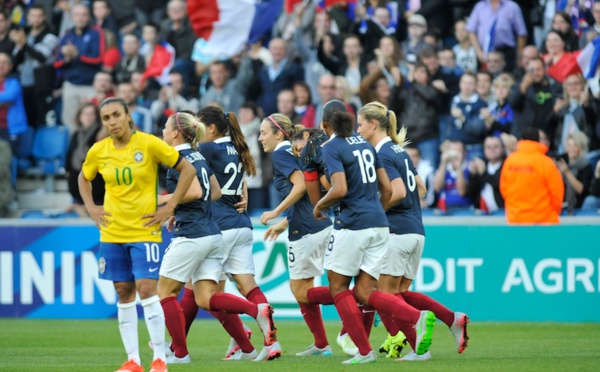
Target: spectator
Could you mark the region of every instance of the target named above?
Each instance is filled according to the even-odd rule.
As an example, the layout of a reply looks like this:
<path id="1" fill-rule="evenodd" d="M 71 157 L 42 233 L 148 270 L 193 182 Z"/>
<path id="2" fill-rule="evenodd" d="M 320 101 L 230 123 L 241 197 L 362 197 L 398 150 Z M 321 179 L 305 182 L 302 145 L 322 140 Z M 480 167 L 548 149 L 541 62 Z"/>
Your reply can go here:
<path id="1" fill-rule="evenodd" d="M 510 69 L 506 69 L 506 61 L 505 57 L 503 53 L 498 51 L 492 51 L 488 53 L 487 66 L 487 71 L 491 73 L 492 77 L 495 78 L 506 70 L 511 71 Z"/>
<path id="2" fill-rule="evenodd" d="M 568 214 L 572 215 L 575 209 L 581 208 L 584 200 L 589 193 L 594 171 L 592 166 L 587 159 L 588 145 L 588 137 L 582 132 L 577 131 L 568 135 L 566 143 L 567 161 L 562 157 L 555 158 L 555 162 L 559 170 L 562 174 L 565 186 L 565 201 Z"/>
<path id="3" fill-rule="evenodd" d="M 345 76 L 353 95 L 358 96 L 360 89 L 360 83 L 363 77 L 367 75 L 368 73 L 366 62 L 364 57 L 363 50 L 360 40 L 356 35 L 347 35 L 343 42 L 343 52 L 344 58 L 334 60 L 333 55 L 328 57 L 323 53 L 319 53 L 319 60 L 332 74 L 337 75 Z"/>
<path id="4" fill-rule="evenodd" d="M 573 22 L 570 15 L 564 11 L 558 11 L 553 15 L 552 28 L 554 30 L 560 31 L 564 37 L 565 45 L 565 51 L 570 52 L 574 52 L 580 49 L 580 42 L 579 37 L 575 31 L 573 27 Z M 541 52 L 543 54 L 548 53 L 545 41 L 542 45 Z"/>
<path id="5" fill-rule="evenodd" d="M 11 29 L 11 21 L 9 15 L 4 11 L 0 10 L 0 53 L 4 53 L 11 54 L 15 46 L 14 42 L 9 36 Z"/>
<path id="6" fill-rule="evenodd" d="M 100 71 L 96 73 L 94 78 L 93 87 L 95 90 L 95 94 L 89 98 L 88 102 L 92 103 L 97 108 L 103 100 L 110 97 L 114 97 L 113 88 L 113 84 L 112 77 L 109 72 Z M 75 119 L 79 119 L 79 115 L 76 115 Z"/>
<path id="7" fill-rule="evenodd" d="M 549 148 L 539 142 L 540 138 L 539 129 L 532 127 L 528 127 L 523 131 L 522 140 L 518 142 L 518 147 L 517 151 L 509 155 L 505 161 L 500 176 L 500 190 L 505 201 L 507 222 L 513 224 L 558 224 L 564 197 L 564 184 L 560 172 L 551 159 L 545 155 Z"/>
<path id="8" fill-rule="evenodd" d="M 67 31 L 68 30 L 73 27 L 74 23 L 73 24 L 71 1 L 69 0 L 56 0 L 54 6 L 51 21 L 52 19 L 52 28 L 59 38 L 62 38 Z"/>
<path id="9" fill-rule="evenodd" d="M 452 49 L 448 48 L 442 48 L 437 52 L 439 64 L 441 69 L 446 72 L 455 74 L 457 76 L 461 76 L 465 71 L 461 68 L 456 66 L 456 60 L 455 55 Z"/>
<path id="10" fill-rule="evenodd" d="M 227 112 L 237 112 L 244 101 L 244 94 L 247 89 L 240 84 L 244 79 L 230 78 L 230 74 L 225 62 L 221 61 L 215 61 L 210 64 L 209 71 L 211 86 L 201 98 L 200 105 L 202 108 L 211 102 L 216 102 Z"/>
<path id="11" fill-rule="evenodd" d="M 165 19 L 166 11 L 165 4 L 165 0 L 135 0 L 135 20 L 141 27 L 149 22 L 152 22 L 158 24 Z"/>
<path id="12" fill-rule="evenodd" d="M 16 68 L 19 73 L 19 78 L 23 91 L 23 99 L 29 124 L 36 127 L 46 124 L 45 116 L 52 108 L 52 92 L 55 82 L 55 71 L 52 65 L 59 39 L 51 33 L 46 22 L 46 16 L 44 8 L 38 5 L 32 5 L 27 12 L 28 30 L 20 29 L 12 30 L 10 36 L 15 42 L 15 49 L 12 51 Z"/>
<path id="13" fill-rule="evenodd" d="M 303 68 L 298 64 L 289 59 L 287 54 L 288 50 L 288 44 L 282 39 L 272 39 L 269 44 L 269 51 L 272 57 L 272 62 L 261 67 L 258 73 L 258 80 L 257 84 L 260 92 L 257 97 L 258 103 L 263 110 L 265 115 L 270 115 L 276 111 L 277 103 L 276 97 L 281 90 L 290 88 L 298 81 L 302 81 L 304 76 Z"/>
<path id="14" fill-rule="evenodd" d="M 464 146 L 460 141 L 449 141 L 444 144 L 440 163 L 436 171 L 434 181 L 434 188 L 436 193 L 439 193 L 440 197 L 438 204 L 439 209 L 446 210 L 456 208 L 463 208 L 472 206 L 472 202 L 467 193 L 467 181 L 469 176 L 469 172 L 466 159 L 466 154 Z"/>
<path id="15" fill-rule="evenodd" d="M 528 45 L 523 48 L 522 54 L 520 57 L 518 65 L 513 73 L 515 80 L 521 80 L 524 76 L 526 72 L 526 68 L 530 60 L 534 58 L 539 56 L 539 53 L 537 47 L 533 45 Z"/>
<path id="16" fill-rule="evenodd" d="M 590 189 L 590 193 L 585 199 L 582 206 L 582 209 L 600 209 L 600 161 L 598 161 L 595 167 L 593 179 L 591 183 Z"/>
<path id="17" fill-rule="evenodd" d="M 116 20 L 111 11 L 109 4 L 107 0 L 95 0 L 92 5 L 92 11 L 93 17 L 92 24 L 96 25 L 106 31 L 110 31 L 115 35 L 119 35 L 119 29 Z"/>
<path id="18" fill-rule="evenodd" d="M 272 38 L 281 38 L 289 42 L 292 40 L 294 34 L 299 27 L 304 37 L 313 39 L 312 35 L 315 16 L 317 12 L 317 3 L 310 1 L 286 2 L 286 6 L 289 5 L 294 7 L 280 13 L 272 29 Z M 296 22 L 296 18 L 300 15 L 301 17 L 301 23 Z"/>
<path id="19" fill-rule="evenodd" d="M 272 174 L 271 170 L 270 157 L 267 153 L 263 151 L 258 140 L 260 133 L 260 125 L 262 121 L 260 113 L 260 107 L 256 104 L 252 102 L 247 102 L 241 105 L 238 116 L 240 127 L 255 163 L 256 167 L 256 177 L 245 176 L 248 190 L 248 210 L 269 208 L 269 195 L 268 186 L 271 181 L 270 174 Z M 283 90 L 280 95 L 286 92 L 292 92 L 288 90 Z"/>
<path id="20" fill-rule="evenodd" d="M 580 131 L 586 134 L 589 144 L 588 148 L 596 149 L 598 145 L 596 133 L 598 104 L 597 100 L 590 96 L 589 92 L 586 88 L 585 80 L 581 74 L 576 74 L 568 76 L 563 84 L 563 90 L 564 96 L 556 99 L 553 110 L 558 119 L 558 124 L 556 129 L 555 136 L 551 138 L 553 146 L 560 155 L 566 153 L 566 141 L 569 134 Z"/>
<path id="21" fill-rule="evenodd" d="M 454 29 L 454 33 L 457 43 L 453 48 L 453 51 L 456 57 L 456 66 L 461 68 L 465 71 L 469 71 L 475 73 L 478 69 L 478 60 L 475 48 L 472 44 L 468 33 L 466 29 L 466 23 L 464 20 L 460 20 L 455 23 Z"/>
<path id="22" fill-rule="evenodd" d="M 594 22 L 588 30 L 586 34 L 585 41 L 589 42 L 596 38 L 596 37 L 600 35 L 600 2 L 596 1 L 594 1 L 592 5 L 592 13 Z"/>
<path id="23" fill-rule="evenodd" d="M 296 113 L 294 108 L 295 104 L 295 95 L 291 89 L 284 89 L 278 94 L 277 101 L 277 112 L 284 115 L 289 118 L 292 124 L 299 124 L 302 120 L 302 116 Z"/>
<path id="24" fill-rule="evenodd" d="M 0 53 L 0 139 L 9 142 L 13 154 L 18 153 L 19 139 L 20 135 L 27 130 L 28 124 L 23 102 L 21 85 L 18 79 L 10 76 L 13 66 L 10 55 L 5 53 Z"/>
<path id="25" fill-rule="evenodd" d="M 420 202 L 422 208 L 429 208 L 434 206 L 435 200 L 434 180 L 435 170 L 427 160 L 422 159 L 418 146 L 411 144 L 404 147 L 412 161 L 418 174 L 420 175 L 425 184 L 427 191 L 425 195 Z"/>
<path id="26" fill-rule="evenodd" d="M 424 37 L 427 31 L 427 21 L 421 14 L 413 14 L 408 19 L 408 38 L 402 45 L 403 52 L 406 57 L 406 61 L 412 64 L 416 63 L 418 55 L 425 45 Z"/>
<path id="27" fill-rule="evenodd" d="M 0 138 L 0 211 L 0 217 L 4 217 L 5 211 L 11 208 L 11 203 L 18 208 L 15 199 L 14 185 L 10 183 L 12 179 L 11 168 L 12 157 L 13 158 L 10 144 L 6 141 Z"/>
<path id="28" fill-rule="evenodd" d="M 545 45 L 548 53 L 542 56 L 546 64 L 548 75 L 561 84 L 565 81 L 566 77 L 573 74 L 582 72 L 581 71 L 576 59 L 578 54 L 571 53 L 566 51 L 565 36 L 561 31 L 555 30 L 553 29 L 547 33 Z"/>
<path id="29" fill-rule="evenodd" d="M 335 76 L 335 84 L 336 88 L 335 93 L 335 98 L 343 102 L 348 105 L 352 108 L 352 112 L 358 112 L 358 110 L 362 105 L 362 103 L 358 97 L 352 93 L 346 77 L 337 75 L 339 76 Z"/>
<path id="30" fill-rule="evenodd" d="M 488 107 L 496 102 L 496 97 L 492 89 L 492 82 L 494 78 L 490 71 L 483 70 L 478 72 L 476 76 L 476 91 L 480 98 L 487 103 Z"/>
<path id="31" fill-rule="evenodd" d="M 170 85 L 161 87 L 158 99 L 153 102 L 150 108 L 154 122 L 158 127 L 158 132 L 162 131 L 164 124 L 170 116 L 178 112 L 186 111 L 197 112 L 203 105 L 199 105 L 198 99 L 193 98 L 189 99 L 185 97 L 186 88 L 183 76 L 179 71 L 172 71 L 169 75 Z M 206 103 L 207 105 L 210 101 Z"/>
<path id="32" fill-rule="evenodd" d="M 465 146 L 467 153 L 467 160 L 471 160 L 475 157 L 483 158 L 483 143 L 487 130 L 480 111 L 484 108 L 487 108 L 487 104 L 479 97 L 475 90 L 476 84 L 476 76 L 470 73 L 464 73 L 460 80 L 460 93 L 453 98 L 451 114 L 454 118 L 454 122 L 450 127 L 448 138 L 454 141 L 460 141 Z"/>
<path id="33" fill-rule="evenodd" d="M 146 24 L 144 23 L 136 23 L 136 10 L 134 5 L 138 0 L 107 0 L 111 11 L 115 18 L 121 35 L 134 32 L 139 28 L 137 27 Z M 146 3 L 150 2 L 151 3 L 159 0 L 142 0 Z M 162 4 L 161 5 L 164 9 L 164 4 L 163 0 L 160 0 Z"/>
<path id="34" fill-rule="evenodd" d="M 130 82 L 135 90 L 135 94 L 137 98 L 136 101 L 138 105 L 148 108 L 150 108 L 152 102 L 158 99 L 159 90 L 152 89 L 148 87 L 147 80 L 143 79 L 143 73 L 138 71 L 131 72 L 131 77 L 130 81 L 125 81 L 124 83 Z"/>
<path id="35" fill-rule="evenodd" d="M 392 36 L 396 33 L 395 29 L 389 27 L 390 23 L 390 10 L 384 6 L 379 6 L 374 8 L 372 16 L 369 15 L 363 4 L 357 4 L 356 11 L 357 21 L 355 25 L 353 33 L 358 35 L 364 48 L 365 58 L 367 61 L 375 59 L 375 55 L 374 51 L 379 44 L 380 39 L 384 36 Z"/>
<path id="36" fill-rule="evenodd" d="M 481 114 L 483 118 L 488 131 L 488 135 L 500 137 L 502 133 L 511 133 L 511 129 L 514 119 L 514 111 L 508 103 L 508 97 L 515 82 L 509 74 L 502 74 L 494 80 L 494 88 L 496 99 L 489 107 L 481 110 Z"/>
<path id="37" fill-rule="evenodd" d="M 184 0 L 170 0 L 167 5 L 167 12 L 168 18 L 161 23 L 161 27 L 159 39 L 167 42 L 174 48 L 176 57 L 173 68 L 182 73 L 185 81 L 189 83 L 194 75 L 194 66 L 191 58 L 193 47 L 196 37 L 188 19 L 186 3 Z"/>
<path id="38" fill-rule="evenodd" d="M 78 110 L 74 121 L 76 129 L 70 141 L 65 163 L 65 168 L 67 172 L 68 186 L 73 202 L 72 206 L 68 209 L 74 211 L 81 217 L 86 217 L 88 216 L 82 199 L 80 195 L 78 183 L 78 177 L 87 153 L 93 144 L 103 138 L 97 138 L 100 132 L 102 127 L 97 106 L 92 103 L 84 103 Z M 104 201 L 104 180 L 99 174 L 92 182 L 93 187 L 92 194 L 95 205 L 102 205 Z"/>
<path id="39" fill-rule="evenodd" d="M 487 63 L 490 51 L 499 51 L 503 53 L 505 57 L 506 65 L 508 71 L 512 71 L 517 62 L 517 57 L 521 54 L 522 50 L 526 43 L 527 36 L 527 32 L 522 13 L 518 5 L 514 2 L 510 0 L 485 0 L 477 3 L 470 14 L 467 26 L 472 44 L 475 48 L 479 62 L 483 64 Z"/>
<path id="40" fill-rule="evenodd" d="M 295 103 L 294 110 L 299 116 L 303 117 L 310 108 L 314 106 L 312 103 L 312 97 L 310 92 L 310 88 L 303 81 L 299 81 L 294 84 L 292 89 L 294 93 L 295 99 Z"/>
<path id="41" fill-rule="evenodd" d="M 388 82 L 389 87 L 392 88 L 397 85 L 401 85 L 404 81 L 404 77 L 408 75 L 408 66 L 404 58 L 402 49 L 395 38 L 389 36 L 385 36 L 380 39 L 379 46 L 375 51 L 375 59 L 368 64 L 369 73 L 375 72 L 379 69 Z"/>
<path id="42" fill-rule="evenodd" d="M 104 32 L 97 26 L 90 25 L 90 12 L 88 7 L 82 4 L 73 6 L 72 13 L 74 27 L 68 30 L 59 42 L 59 51 L 53 66 L 61 69 L 64 80 L 62 87 L 62 122 L 72 133 L 74 129 L 73 119 L 79 106 L 95 93 L 92 85 L 95 74 L 100 71 L 105 52 Z"/>
<path id="43" fill-rule="evenodd" d="M 143 74 L 144 78 L 150 80 L 148 84 L 153 88 L 158 90 L 162 86 L 168 85 L 168 74 L 174 65 L 175 57 L 175 51 L 171 45 L 164 41 L 158 41 L 159 26 L 153 23 L 147 23 L 142 30 L 142 38 L 144 42 L 139 52 L 144 58 L 146 67 Z"/>
<path id="44" fill-rule="evenodd" d="M 409 138 L 413 145 L 417 146 L 419 150 L 419 157 L 423 157 L 424 161 L 428 162 L 430 166 L 437 167 L 439 160 L 439 136 L 438 115 L 440 103 L 440 93 L 432 86 L 429 72 L 426 66 L 418 62 L 413 69 L 412 74 L 408 76 L 411 81 L 410 87 L 402 92 L 391 106 L 400 116 L 400 120 L 407 128 Z"/>
<path id="45" fill-rule="evenodd" d="M 306 128 L 315 128 L 320 129 L 320 125 L 322 120 L 322 109 L 325 104 L 326 103 L 335 98 L 336 86 L 335 76 L 327 74 L 322 76 L 319 80 L 318 88 L 321 101 L 309 107 L 307 111 L 303 116 L 301 124 Z M 348 104 L 346 104 L 347 112 L 352 112 Z"/>
<path id="46" fill-rule="evenodd" d="M 502 166 L 505 158 L 505 152 L 500 137 L 490 136 L 484 140 L 484 151 L 485 161 L 478 158 L 471 160 L 468 165 L 469 169 L 469 176 L 467 184 L 467 193 L 477 207 L 487 213 L 491 213 L 504 208 L 504 200 L 500 191 L 500 178 Z"/>
<path id="47" fill-rule="evenodd" d="M 118 45 L 118 41 L 115 35 L 110 31 L 104 31 L 105 37 L 106 47 L 106 51 L 102 66 L 102 70 L 107 72 L 112 73 L 118 64 L 122 57 Z"/>
<path id="48" fill-rule="evenodd" d="M 519 139 L 525 127 L 533 127 L 543 130 L 550 138 L 554 138 L 556 126 L 556 121 L 553 112 L 554 101 L 560 94 L 560 86 L 551 81 L 546 74 L 545 70 L 544 61 L 539 57 L 534 57 L 529 62 L 527 66 L 527 74 L 513 88 L 509 97 L 508 102 L 515 112 L 515 119 L 512 129 L 512 133 Z"/>
<path id="49" fill-rule="evenodd" d="M 119 84 L 123 82 L 131 80 L 131 74 L 135 71 L 145 71 L 145 59 L 139 54 L 140 46 L 140 41 L 137 35 L 133 33 L 123 35 L 122 46 L 123 52 L 124 54 L 119 62 L 115 67 L 114 76 L 115 83 Z"/>
<path id="50" fill-rule="evenodd" d="M 405 18 L 409 19 L 414 14 L 423 16 L 426 20 L 429 30 L 437 32 L 442 35 L 449 36 L 451 29 L 453 19 L 452 14 L 448 14 L 455 5 L 451 4 L 454 1 L 442 0 L 430 0 L 426 1 L 420 1 L 420 7 L 412 12 L 408 11 L 404 12 Z M 413 1 L 404 1 L 407 3 L 416 3 Z"/>
<path id="51" fill-rule="evenodd" d="M 122 99 L 127 103 L 131 118 L 139 130 L 151 134 L 157 133 L 155 128 L 151 112 L 148 108 L 138 105 L 137 98 L 137 93 L 131 82 L 122 82 L 117 87 L 117 97 Z"/>

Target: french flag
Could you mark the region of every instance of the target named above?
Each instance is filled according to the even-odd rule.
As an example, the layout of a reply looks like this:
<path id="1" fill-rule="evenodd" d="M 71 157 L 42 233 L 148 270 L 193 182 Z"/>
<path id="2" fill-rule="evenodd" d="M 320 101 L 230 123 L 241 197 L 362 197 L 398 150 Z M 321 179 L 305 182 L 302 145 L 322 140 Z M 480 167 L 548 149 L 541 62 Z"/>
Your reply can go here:
<path id="1" fill-rule="evenodd" d="M 235 55 L 244 49 L 247 43 L 253 43 L 261 39 L 272 27 L 282 10 L 284 0 L 275 0 L 256 2 L 252 0 L 187 0 L 188 15 L 196 36 L 207 41 L 202 53 L 216 57 L 222 57 L 227 58 Z"/>
<path id="2" fill-rule="evenodd" d="M 600 35 L 586 45 L 586 47 L 581 51 L 577 57 L 577 62 L 581 70 L 583 75 L 586 79 L 590 79 L 595 77 L 599 62 L 600 62 Z"/>
<path id="3" fill-rule="evenodd" d="M 153 78 L 162 86 L 166 85 L 170 82 L 169 73 L 173 67 L 175 62 L 175 48 L 166 42 L 164 41 L 154 46 L 153 53 L 148 65 L 143 75 L 143 79 Z M 148 45 L 144 44 L 140 49 L 140 54 L 145 55 L 148 51 Z"/>

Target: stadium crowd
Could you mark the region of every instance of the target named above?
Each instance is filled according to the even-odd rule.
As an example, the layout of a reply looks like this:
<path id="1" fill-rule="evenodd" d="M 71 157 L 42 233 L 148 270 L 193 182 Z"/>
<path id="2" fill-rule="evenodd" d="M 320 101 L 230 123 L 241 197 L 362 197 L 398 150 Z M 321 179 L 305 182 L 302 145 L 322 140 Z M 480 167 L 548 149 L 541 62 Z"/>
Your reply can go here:
<path id="1" fill-rule="evenodd" d="M 500 183 L 503 161 L 517 146 L 527 128 L 537 128 L 548 155 L 562 175 L 564 186 L 564 213 L 573 214 L 578 208 L 599 208 L 600 166 L 596 166 L 600 147 L 600 88 L 593 48 L 600 45 L 600 3 L 587 0 L 480 0 L 457 0 L 286 1 L 269 34 L 231 58 L 207 53 L 206 40 L 196 37 L 185 0 L 94 0 L 5 1 L 0 16 L 0 139 L 8 142 L 15 157 L 21 152 L 23 134 L 55 123 L 69 129 L 69 146 L 65 149 L 64 163 L 75 210 L 85 215 L 76 180 L 89 147 L 108 135 L 101 125 L 97 107 L 104 98 L 116 96 L 125 100 L 138 130 L 160 135 L 170 114 L 180 111 L 196 112 L 207 105 L 218 105 L 226 111 L 236 113 L 257 167 L 257 177 L 247 178 L 250 210 L 271 210 L 280 203 L 272 183 L 272 164 L 258 142 L 260 122 L 267 116 L 277 112 L 308 128 L 319 127 L 323 105 L 332 99 L 341 99 L 354 114 L 365 104 L 377 100 L 393 110 L 407 131 L 410 144 L 406 147 L 429 192 L 421 201 L 424 210 L 477 210 L 490 215 L 505 208 Z M 4 150 L 0 164 L 3 182 L 15 179 L 7 189 L 9 194 L 19 180 L 2 172 L 24 172 L 20 167 L 11 167 L 10 152 Z M 15 203 L 16 199 L 0 200 L 0 206 Z M 582 58 L 591 49 L 591 59 Z"/>

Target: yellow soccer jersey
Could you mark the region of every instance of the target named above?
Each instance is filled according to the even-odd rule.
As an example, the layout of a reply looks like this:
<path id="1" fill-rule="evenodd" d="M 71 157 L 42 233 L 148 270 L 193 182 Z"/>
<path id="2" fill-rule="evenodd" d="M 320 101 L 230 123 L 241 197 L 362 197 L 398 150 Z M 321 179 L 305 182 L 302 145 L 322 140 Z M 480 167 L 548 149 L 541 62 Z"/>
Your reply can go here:
<path id="1" fill-rule="evenodd" d="M 121 149 L 116 149 L 110 137 L 98 142 L 89 150 L 82 168 L 83 174 L 87 180 L 93 180 L 99 172 L 104 179 L 106 192 L 104 202 L 104 209 L 113 215 L 106 218 L 110 221 L 107 227 L 100 227 L 100 241 L 110 243 L 153 242 L 162 242 L 160 226 L 144 227 L 146 220 L 140 217 L 144 215 L 155 212 L 157 207 L 157 194 L 158 168 L 161 163 L 173 168 L 179 158 L 179 153 L 175 149 L 156 137 L 135 130 L 128 145 Z"/>

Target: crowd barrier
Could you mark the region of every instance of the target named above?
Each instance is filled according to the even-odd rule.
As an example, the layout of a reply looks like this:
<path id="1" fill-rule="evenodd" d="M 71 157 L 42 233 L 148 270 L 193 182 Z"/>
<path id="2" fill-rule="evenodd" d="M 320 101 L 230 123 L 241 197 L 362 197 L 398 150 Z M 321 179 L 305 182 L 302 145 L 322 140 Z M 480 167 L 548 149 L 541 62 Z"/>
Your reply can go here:
<path id="1" fill-rule="evenodd" d="M 565 219 L 559 226 L 507 226 L 501 218 L 469 219 L 426 218 L 426 245 L 420 269 L 412 289 L 428 294 L 454 310 L 467 312 L 474 321 L 531 321 L 600 322 L 600 245 L 598 241 L 600 228 L 598 219 Z M 51 318 L 106 318 L 116 316 L 116 295 L 111 283 L 97 278 L 98 231 L 93 225 L 75 220 L 46 221 L 24 220 L 2 220 L 0 224 L 0 317 Z M 256 225 L 254 231 L 255 242 L 253 248 L 257 281 L 276 309 L 276 316 L 300 318 L 300 312 L 289 288 L 286 238 L 281 236 L 276 242 L 263 242 L 264 227 Z M 333 305 L 323 308 L 324 319 L 338 319 Z M 167 248 L 169 236 L 167 232 L 162 248 Z M 326 275 L 316 281 L 326 284 Z M 227 284 L 230 290 L 237 294 L 232 284 Z"/>

